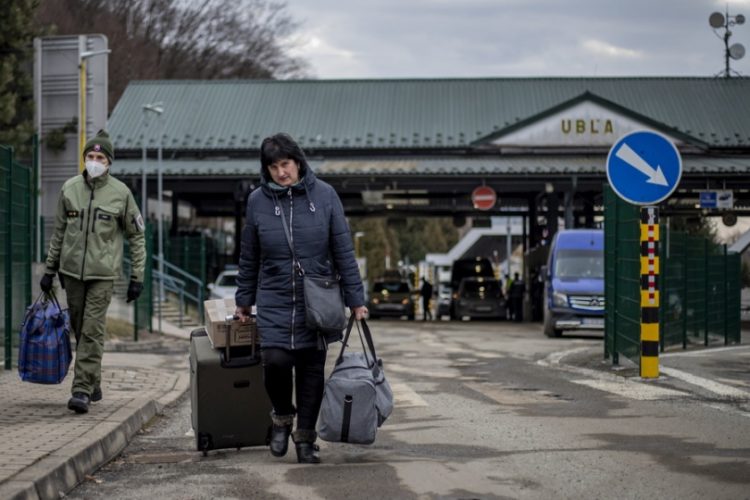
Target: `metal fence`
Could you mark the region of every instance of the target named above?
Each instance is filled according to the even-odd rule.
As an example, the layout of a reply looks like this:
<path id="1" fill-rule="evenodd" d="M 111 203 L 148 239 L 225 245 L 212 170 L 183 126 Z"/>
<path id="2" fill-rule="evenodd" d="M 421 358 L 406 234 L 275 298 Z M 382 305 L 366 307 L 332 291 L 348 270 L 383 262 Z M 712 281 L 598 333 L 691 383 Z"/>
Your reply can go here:
<path id="1" fill-rule="evenodd" d="M 740 343 L 741 269 L 740 254 L 728 254 L 725 245 L 718 245 L 703 237 L 670 230 L 667 217 L 661 219 L 659 252 L 661 271 L 658 286 L 660 294 L 660 346 L 662 351 L 666 348 L 680 345 L 684 348 L 696 343 L 706 345 Z M 605 210 L 605 299 L 606 307 L 604 357 L 612 357 L 613 363 L 618 363 L 618 353 L 636 361 L 640 353 L 640 227 L 639 208 L 622 201 L 607 185 L 604 190 Z"/>
<path id="2" fill-rule="evenodd" d="M 640 347 L 640 287 L 640 219 L 639 208 L 620 200 L 608 185 L 604 187 L 605 215 L 604 231 L 605 245 L 605 302 L 606 306 L 605 323 L 605 357 L 612 357 L 613 363 L 618 364 L 618 355 L 622 354 L 630 359 L 637 359 Z"/>
<path id="3" fill-rule="evenodd" d="M 138 332 L 143 329 L 153 333 L 153 322 L 152 320 L 154 312 L 153 297 L 152 261 L 154 242 L 152 224 L 147 223 L 145 230 L 146 264 L 144 269 L 143 284 L 143 289 L 141 295 L 135 303 L 134 312 L 134 340 L 138 341 Z M 124 275 L 129 276 L 130 272 L 130 260 L 124 260 Z M 125 255 L 130 256 L 129 252 L 126 247 Z"/>
<path id="4" fill-rule="evenodd" d="M 211 252 L 212 246 L 212 240 L 201 234 L 201 235 L 174 236 L 165 238 L 164 251 L 165 260 L 197 278 L 205 285 L 207 281 L 208 257 Z"/>
<path id="5" fill-rule="evenodd" d="M 716 245 L 704 238 L 662 228 L 663 234 L 662 241 L 663 255 L 660 311 L 661 323 L 660 341 L 662 350 L 666 347 L 681 344 L 684 348 L 697 342 L 707 346 L 713 343 L 726 344 L 740 342 L 741 286 L 741 268 L 740 255 L 727 253 L 726 245 Z"/>
<path id="6" fill-rule="evenodd" d="M 0 145 L 0 274 L 3 286 L 0 292 L 0 327 L 2 331 L 4 368 L 10 370 L 16 361 L 18 336 L 26 307 L 31 303 L 32 260 L 35 253 L 36 243 L 36 159 L 33 166 L 23 165 L 16 161 L 12 147 Z"/>

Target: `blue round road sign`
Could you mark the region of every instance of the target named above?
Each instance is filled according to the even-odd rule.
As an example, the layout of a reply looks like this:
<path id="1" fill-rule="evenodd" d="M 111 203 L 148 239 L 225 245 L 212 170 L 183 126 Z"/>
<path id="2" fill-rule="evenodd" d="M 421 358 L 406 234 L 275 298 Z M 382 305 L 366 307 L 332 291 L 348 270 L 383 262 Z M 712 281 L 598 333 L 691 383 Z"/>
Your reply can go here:
<path id="1" fill-rule="evenodd" d="M 629 133 L 618 140 L 609 151 L 606 164 L 607 178 L 614 191 L 624 200 L 637 205 L 650 205 L 659 203 L 669 197 L 679 184 L 682 172 L 682 162 L 680 154 L 675 145 L 665 136 L 657 132 L 643 130 Z"/>

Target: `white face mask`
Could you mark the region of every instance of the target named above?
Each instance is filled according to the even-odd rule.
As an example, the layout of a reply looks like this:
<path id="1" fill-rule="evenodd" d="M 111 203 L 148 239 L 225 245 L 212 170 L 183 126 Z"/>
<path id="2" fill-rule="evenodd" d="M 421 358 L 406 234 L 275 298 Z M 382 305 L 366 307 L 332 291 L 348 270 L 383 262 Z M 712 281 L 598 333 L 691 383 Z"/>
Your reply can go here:
<path id="1" fill-rule="evenodd" d="M 85 166 L 88 173 L 91 178 L 95 178 L 100 176 L 104 174 L 107 170 L 107 166 L 102 163 L 92 160 L 88 160 L 90 161 L 86 161 Z"/>

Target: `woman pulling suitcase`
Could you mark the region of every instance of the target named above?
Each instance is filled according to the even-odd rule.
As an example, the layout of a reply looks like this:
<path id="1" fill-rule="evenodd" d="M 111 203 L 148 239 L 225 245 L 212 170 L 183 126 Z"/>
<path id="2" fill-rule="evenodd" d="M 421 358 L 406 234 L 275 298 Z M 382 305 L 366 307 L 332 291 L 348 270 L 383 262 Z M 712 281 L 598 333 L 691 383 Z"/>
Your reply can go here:
<path id="1" fill-rule="evenodd" d="M 295 444 L 298 463 L 320 463 L 315 427 L 323 395 L 326 350 L 329 343 L 341 340 L 341 333 L 326 335 L 306 328 L 303 278 L 297 271 L 281 217 L 285 218 L 294 250 L 306 272 L 334 277 L 339 275 L 345 303 L 357 319 L 364 319 L 368 312 L 365 306 L 364 291 L 353 249 L 351 234 L 339 196 L 330 185 L 318 179 L 306 161 L 303 151 L 289 135 L 280 133 L 263 140 L 261 147 L 261 186 L 248 197 L 245 223 L 242 235 L 236 303 L 236 313 L 243 322 L 249 319 L 252 305 L 257 305 L 257 324 L 260 335 L 265 387 L 273 406 L 270 448 L 272 455 L 279 457 L 286 455 L 290 434 Z M 292 401 L 293 386 L 296 391 L 296 409 Z M 292 432 L 295 415 L 297 422 L 296 429 Z"/>

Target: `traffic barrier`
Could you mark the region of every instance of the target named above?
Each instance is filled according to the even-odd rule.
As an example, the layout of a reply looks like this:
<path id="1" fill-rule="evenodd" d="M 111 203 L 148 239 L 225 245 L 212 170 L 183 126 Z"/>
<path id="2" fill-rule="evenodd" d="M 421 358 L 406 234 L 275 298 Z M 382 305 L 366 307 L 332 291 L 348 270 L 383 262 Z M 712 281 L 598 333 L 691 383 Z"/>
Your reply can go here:
<path id="1" fill-rule="evenodd" d="M 659 261 L 659 232 L 658 209 L 654 207 L 643 207 L 640 212 L 641 222 L 640 226 L 641 256 L 641 285 L 640 302 L 641 310 L 640 333 L 640 373 L 642 378 L 655 378 L 659 376 L 659 365 L 658 361 L 659 347 Z"/>

